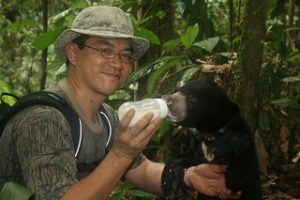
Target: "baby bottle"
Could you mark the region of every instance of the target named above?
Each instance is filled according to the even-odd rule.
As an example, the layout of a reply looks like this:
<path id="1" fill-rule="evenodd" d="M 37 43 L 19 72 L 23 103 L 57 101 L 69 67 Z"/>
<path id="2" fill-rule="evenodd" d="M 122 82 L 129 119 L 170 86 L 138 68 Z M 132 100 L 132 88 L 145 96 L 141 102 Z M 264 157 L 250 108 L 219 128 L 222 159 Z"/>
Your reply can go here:
<path id="1" fill-rule="evenodd" d="M 168 113 L 168 107 L 166 103 L 163 99 L 157 98 L 152 99 L 148 98 L 140 101 L 136 101 L 126 102 L 121 105 L 118 110 L 118 116 L 121 121 L 122 119 L 125 114 L 129 109 L 134 108 L 135 110 L 135 114 L 129 125 L 129 127 L 133 126 L 136 123 L 147 113 L 151 111 L 154 115 L 153 119 L 154 118 L 159 115 L 162 119 L 166 117 Z"/>

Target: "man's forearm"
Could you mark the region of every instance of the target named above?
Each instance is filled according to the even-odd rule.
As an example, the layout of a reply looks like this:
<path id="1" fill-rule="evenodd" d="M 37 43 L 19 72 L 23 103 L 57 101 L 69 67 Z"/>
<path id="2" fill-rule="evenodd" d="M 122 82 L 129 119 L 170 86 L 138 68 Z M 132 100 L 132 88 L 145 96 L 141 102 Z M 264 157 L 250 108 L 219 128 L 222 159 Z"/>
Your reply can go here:
<path id="1" fill-rule="evenodd" d="M 165 164 L 153 162 L 147 159 L 142 163 L 142 164 L 135 168 L 131 170 L 130 169 L 126 175 L 126 176 L 131 182 L 144 191 L 160 195 L 162 195 L 161 184 L 161 175 Z"/>

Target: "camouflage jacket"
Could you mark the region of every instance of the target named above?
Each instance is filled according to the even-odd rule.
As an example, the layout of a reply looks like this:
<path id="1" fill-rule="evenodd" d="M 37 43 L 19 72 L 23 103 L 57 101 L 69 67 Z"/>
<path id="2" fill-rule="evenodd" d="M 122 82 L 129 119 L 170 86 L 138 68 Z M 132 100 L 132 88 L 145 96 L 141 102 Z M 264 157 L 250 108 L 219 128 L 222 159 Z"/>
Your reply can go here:
<path id="1" fill-rule="evenodd" d="M 57 109 L 47 106 L 30 106 L 17 114 L 9 121 L 4 130 L 0 140 L 0 188 L 7 181 L 14 180 L 26 186 L 35 193 L 36 199 L 46 199 L 53 200 L 58 198 L 64 194 L 69 187 L 92 171 L 104 157 L 112 144 L 110 141 L 107 147 L 106 146 L 108 139 L 108 129 L 103 125 L 98 132 L 94 130 L 83 121 L 83 139 L 78 156 L 75 158 L 75 154 L 69 124 L 62 114 Z M 105 104 L 105 108 L 112 125 L 113 133 L 111 141 L 113 141 L 116 128 L 119 120 L 111 107 Z M 73 106 L 62 89 L 57 86 L 49 90 L 63 97 Z M 132 167 L 136 166 L 143 161 L 142 154 L 135 162 Z M 99 124 L 105 124 L 101 120 Z"/>

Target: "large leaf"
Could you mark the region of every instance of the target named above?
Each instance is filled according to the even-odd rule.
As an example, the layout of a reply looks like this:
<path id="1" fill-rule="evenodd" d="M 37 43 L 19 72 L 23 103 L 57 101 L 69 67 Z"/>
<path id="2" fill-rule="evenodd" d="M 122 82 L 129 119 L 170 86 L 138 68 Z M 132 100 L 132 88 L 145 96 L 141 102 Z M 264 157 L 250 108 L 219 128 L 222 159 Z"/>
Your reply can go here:
<path id="1" fill-rule="evenodd" d="M 148 95 L 150 95 L 154 92 L 157 85 L 162 79 L 166 72 L 171 68 L 175 66 L 178 62 L 179 57 L 171 60 L 170 60 L 163 65 L 158 69 L 152 72 L 147 81 L 147 91 Z"/>
<path id="2" fill-rule="evenodd" d="M 300 105 L 297 98 L 291 98 L 287 97 L 285 98 L 277 99 L 270 102 L 272 104 L 280 106 L 292 108 L 296 109 L 300 109 Z"/>
<path id="3" fill-rule="evenodd" d="M 177 59 L 177 57 L 173 56 L 167 56 L 160 58 L 149 64 L 143 67 L 139 70 L 136 71 L 131 74 L 125 85 L 127 85 L 133 82 L 135 82 L 151 73 L 153 71 L 165 65 L 165 63 L 169 62 L 170 60 Z"/>
<path id="4" fill-rule="evenodd" d="M 160 92 L 164 94 L 171 93 L 175 91 L 181 86 L 189 80 L 194 77 L 198 75 L 197 74 L 198 69 L 196 69 L 195 65 L 188 65 L 190 66 L 185 66 L 180 68 L 180 69 L 173 72 L 168 75 L 167 79 L 164 80 L 163 83 L 159 89 L 159 93 Z"/>
<path id="5" fill-rule="evenodd" d="M 49 74 L 54 74 L 52 75 L 58 76 L 64 73 L 65 73 L 67 68 L 65 63 L 61 63 L 63 62 L 61 61 L 57 59 L 55 60 L 48 65 L 47 68 Z"/>
<path id="6" fill-rule="evenodd" d="M 68 27 L 70 27 L 72 24 L 74 17 L 75 19 L 75 14 L 73 14 L 74 10 L 76 10 L 84 8 L 88 6 L 88 3 L 84 1 L 80 1 L 78 2 L 73 2 L 67 3 L 68 5 L 68 9 L 64 10 L 63 11 L 59 13 L 54 16 L 50 17 L 50 21 L 56 26 L 54 27 L 62 27 L 65 21 L 67 21 L 67 24 L 64 24 Z"/>
<path id="7" fill-rule="evenodd" d="M 194 43 L 193 46 L 199 47 L 211 53 L 216 46 L 220 40 L 220 37 L 218 36 L 216 37 L 212 37 L 205 40 Z"/>
<path id="8" fill-rule="evenodd" d="M 292 52 L 287 52 L 286 56 L 284 57 L 288 60 L 286 61 L 293 62 L 298 62 L 299 57 L 300 55 L 300 51 L 294 51 Z"/>
<path id="9" fill-rule="evenodd" d="M 150 43 L 158 45 L 160 45 L 160 40 L 158 36 L 153 32 L 145 28 L 141 27 L 134 26 L 134 31 L 135 35 L 140 37 L 148 39 Z"/>
<path id="10" fill-rule="evenodd" d="M 167 50 L 165 51 L 168 52 L 169 52 L 176 48 L 180 43 L 181 41 L 178 39 L 172 39 L 174 40 L 170 40 L 163 44 L 163 49 Z"/>
<path id="11" fill-rule="evenodd" d="M 177 86 L 183 86 L 186 82 L 190 80 L 194 77 L 195 77 L 196 73 L 200 70 L 200 67 L 197 65 L 190 65 L 192 66 L 187 66 L 185 72 L 183 74 L 180 82 L 178 82 Z"/>
<path id="12" fill-rule="evenodd" d="M 0 90 L 1 94 L 3 92 L 11 92 L 12 91 L 10 86 L 6 83 L 4 81 L 0 80 Z"/>
<path id="13" fill-rule="evenodd" d="M 45 49 L 46 48 L 50 45 L 53 44 L 56 39 L 63 30 L 64 29 L 56 29 L 58 30 L 49 31 L 42 34 L 36 38 L 35 39 L 32 44 L 32 46 L 39 50 Z"/>
<path id="14" fill-rule="evenodd" d="M 13 181 L 10 181 L 6 183 L 5 184 L 1 190 L 0 197 L 0 199 L 11 200 L 15 199 L 18 200 L 25 200 L 32 199 L 33 193 L 27 188 L 22 185 L 17 183 Z"/>
<path id="15" fill-rule="evenodd" d="M 7 93 L 13 93 L 13 92 L 10 86 L 4 82 L 5 81 L 0 80 L 0 94 Z M 10 105 L 13 105 L 16 101 L 16 99 L 15 98 L 8 95 L 4 95 L 1 100 L 2 102 L 2 100 Z"/>
<path id="16" fill-rule="evenodd" d="M 300 76 L 295 76 L 293 77 L 287 77 L 283 79 L 283 82 L 299 82 L 300 80 Z"/>
<path id="17" fill-rule="evenodd" d="M 190 48 L 194 42 L 199 32 L 199 28 L 198 24 L 193 25 L 195 26 L 189 26 L 186 31 L 180 38 L 181 42 L 186 48 Z"/>

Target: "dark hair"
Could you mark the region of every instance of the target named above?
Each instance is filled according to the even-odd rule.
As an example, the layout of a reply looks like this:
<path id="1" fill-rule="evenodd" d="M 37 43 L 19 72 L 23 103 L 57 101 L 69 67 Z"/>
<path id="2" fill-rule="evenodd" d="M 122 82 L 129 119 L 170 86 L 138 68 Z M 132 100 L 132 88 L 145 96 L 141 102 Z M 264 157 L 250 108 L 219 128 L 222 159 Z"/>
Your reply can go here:
<path id="1" fill-rule="evenodd" d="M 81 34 L 83 35 L 79 35 L 78 37 L 71 41 L 73 42 L 70 43 L 74 43 L 79 47 L 77 48 L 82 49 L 84 48 L 84 44 L 89 37 L 90 39 L 90 36 L 88 35 Z M 66 60 L 66 66 L 68 66 L 69 62 L 68 57 Z"/>
<path id="2" fill-rule="evenodd" d="M 81 35 L 79 36 L 73 40 L 72 39 L 72 43 L 78 44 L 77 45 L 80 49 L 84 48 L 84 44 L 89 37 L 90 39 L 90 36 L 88 35 Z"/>

